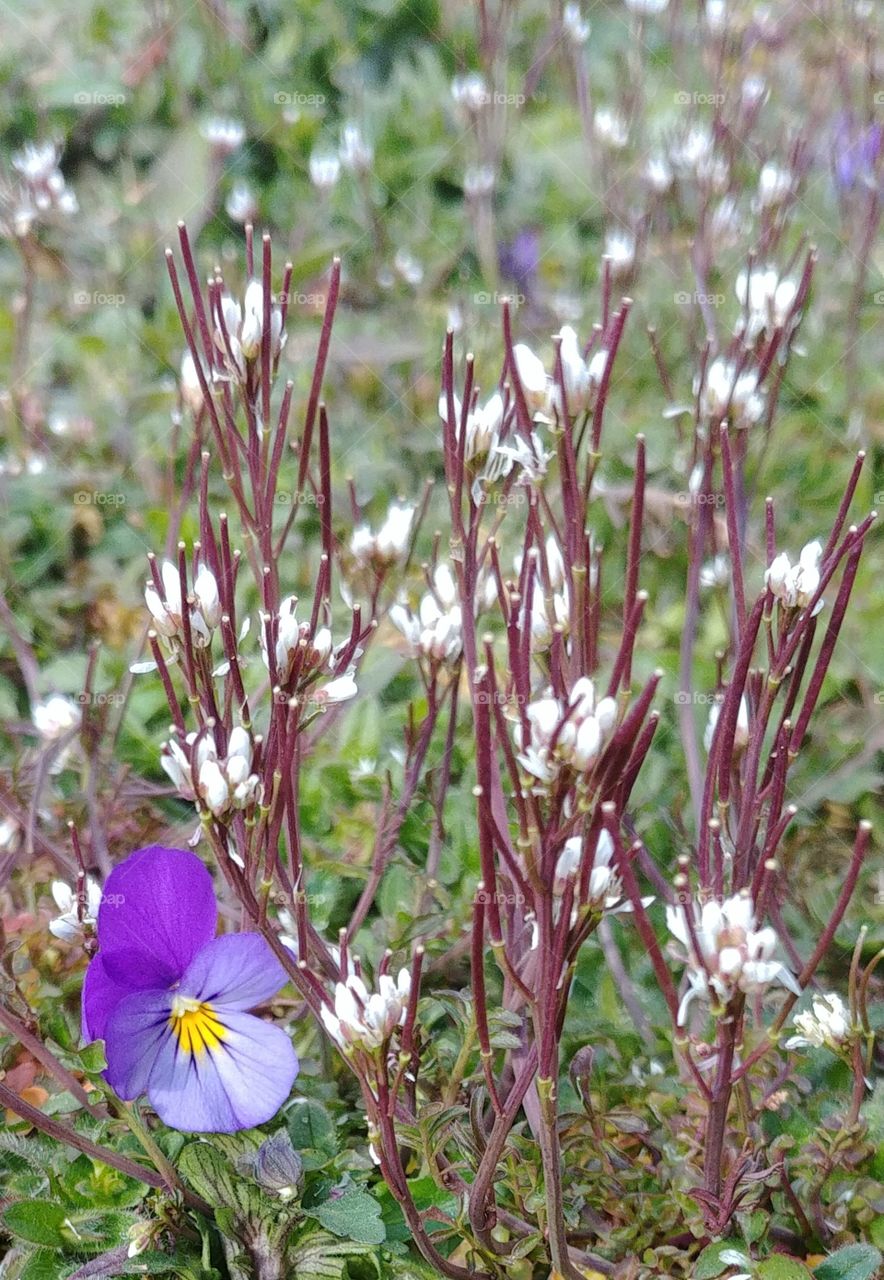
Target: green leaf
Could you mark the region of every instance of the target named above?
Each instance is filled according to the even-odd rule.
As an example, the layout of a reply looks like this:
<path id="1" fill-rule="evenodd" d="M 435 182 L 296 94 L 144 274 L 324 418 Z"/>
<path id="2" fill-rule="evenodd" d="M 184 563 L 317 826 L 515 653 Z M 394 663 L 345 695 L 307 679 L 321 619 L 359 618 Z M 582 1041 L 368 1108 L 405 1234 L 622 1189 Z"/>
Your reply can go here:
<path id="1" fill-rule="evenodd" d="M 68 1242 L 62 1230 L 68 1213 L 62 1205 L 48 1201 L 22 1201 L 8 1206 L 2 1216 L 4 1224 L 14 1235 L 31 1242 L 56 1248 L 61 1248 Z"/>
<path id="2" fill-rule="evenodd" d="M 107 1063 L 105 1053 L 104 1041 L 98 1040 L 87 1045 L 80 1051 L 79 1055 L 82 1071 L 88 1074 L 98 1074 L 105 1070 Z"/>
<path id="3" fill-rule="evenodd" d="M 231 1175 L 231 1169 L 223 1154 L 210 1144 L 196 1141 L 185 1148 L 179 1158 L 179 1168 L 183 1177 L 200 1196 L 214 1207 L 225 1205 L 237 1205 L 237 1198 Z"/>
<path id="4" fill-rule="evenodd" d="M 289 1254 L 290 1268 L 286 1275 L 298 1276 L 298 1280 L 343 1280 L 350 1261 L 357 1258 L 374 1267 L 380 1280 L 381 1274 L 379 1262 L 375 1254 L 364 1245 L 350 1241 L 338 1240 L 324 1231 L 315 1231 L 301 1237 Z"/>
<path id="5" fill-rule="evenodd" d="M 39 1248 L 31 1254 L 20 1274 L 19 1280 L 58 1280 L 59 1274 L 59 1256 L 53 1249 Z"/>
<path id="6" fill-rule="evenodd" d="M 338 1236 L 366 1244 L 380 1244 L 386 1239 L 386 1231 L 381 1215 L 381 1206 L 370 1194 L 356 1187 L 346 1189 L 343 1195 L 326 1201 L 311 1212 L 327 1230 Z"/>
<path id="7" fill-rule="evenodd" d="M 859 1243 L 842 1247 L 832 1254 L 816 1267 L 814 1274 L 817 1280 L 872 1280 L 884 1260 L 880 1251 L 871 1245 Z"/>
<path id="8" fill-rule="evenodd" d="M 293 1106 L 287 1117 L 287 1126 L 293 1145 L 297 1150 L 312 1149 L 331 1156 L 337 1152 L 337 1137 L 334 1121 L 327 1109 L 315 1101 L 306 1099 Z"/>
<path id="9" fill-rule="evenodd" d="M 723 1253 L 740 1254 L 745 1257 L 741 1241 L 732 1239 L 714 1242 L 703 1249 L 697 1260 L 693 1274 L 695 1280 L 714 1280 L 731 1266 L 735 1265 L 731 1257 L 722 1258 Z"/>
<path id="10" fill-rule="evenodd" d="M 769 1257 L 757 1265 L 755 1274 L 758 1280 L 807 1280 L 812 1274 L 802 1262 L 789 1256 L 776 1254 Z"/>

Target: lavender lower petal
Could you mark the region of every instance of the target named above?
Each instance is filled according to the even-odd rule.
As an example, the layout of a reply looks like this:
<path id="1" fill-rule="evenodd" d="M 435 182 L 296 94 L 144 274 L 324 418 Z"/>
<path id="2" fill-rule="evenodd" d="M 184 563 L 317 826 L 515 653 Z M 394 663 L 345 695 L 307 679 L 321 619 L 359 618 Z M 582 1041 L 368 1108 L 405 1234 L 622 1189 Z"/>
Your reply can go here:
<path id="1" fill-rule="evenodd" d="M 226 1032 L 221 1044 L 197 1054 L 183 1052 L 174 1037 L 164 1045 L 153 1066 L 147 1090 L 150 1101 L 160 1117 L 168 1126 L 190 1132 L 231 1132 L 260 1125 L 273 1117 L 287 1099 L 298 1068 L 297 1058 L 287 1034 L 280 1028 L 242 1012 L 218 1011 Z"/>

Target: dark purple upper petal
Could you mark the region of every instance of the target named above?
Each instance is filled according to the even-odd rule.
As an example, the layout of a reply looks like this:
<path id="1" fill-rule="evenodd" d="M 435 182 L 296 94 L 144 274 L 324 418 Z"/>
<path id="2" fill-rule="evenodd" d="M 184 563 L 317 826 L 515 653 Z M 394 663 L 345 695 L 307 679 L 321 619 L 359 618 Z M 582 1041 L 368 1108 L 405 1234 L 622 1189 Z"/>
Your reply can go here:
<path id="1" fill-rule="evenodd" d="M 269 999 L 287 983 L 287 974 L 263 937 L 255 933 L 240 933 L 221 936 L 208 943 L 193 960 L 181 980 L 180 987 L 182 994 L 207 1002 L 220 1009 L 248 1010 Z"/>
<path id="2" fill-rule="evenodd" d="M 166 988 L 178 981 L 198 952 L 214 938 L 217 912 L 211 876 L 199 858 L 189 851 L 151 846 L 138 850 L 112 871 L 105 885 L 98 917 L 98 936 L 105 975 L 130 991 Z"/>

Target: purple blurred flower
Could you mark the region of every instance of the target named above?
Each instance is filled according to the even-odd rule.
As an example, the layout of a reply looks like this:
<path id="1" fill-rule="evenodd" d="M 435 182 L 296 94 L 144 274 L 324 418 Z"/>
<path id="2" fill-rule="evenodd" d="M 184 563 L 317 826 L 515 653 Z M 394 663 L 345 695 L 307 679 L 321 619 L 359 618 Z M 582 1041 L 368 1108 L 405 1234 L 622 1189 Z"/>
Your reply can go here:
<path id="1" fill-rule="evenodd" d="M 188 1131 L 230 1132 L 259 1125 L 272 1118 L 288 1097 L 299 1063 L 286 1032 L 246 1012 L 275 995 L 288 978 L 261 935 L 245 933 L 215 937 L 217 912 L 211 876 L 200 860 L 190 852 L 151 845 L 132 854 L 108 876 L 98 917 L 99 953 L 91 960 L 84 983 L 82 1007 L 84 1036 L 105 1041 L 107 1061 L 106 1079 L 120 1097 L 129 1101 L 145 1093 L 161 1118 L 170 1127 Z"/>
<path id="2" fill-rule="evenodd" d="M 845 114 L 840 117 L 835 134 L 833 155 L 836 183 L 841 190 L 849 190 L 858 185 L 873 186 L 876 180 L 875 176 L 877 164 L 881 157 L 884 138 L 880 124 L 872 123 L 860 126 Z"/>
<path id="3" fill-rule="evenodd" d="M 526 298 L 531 298 L 535 287 L 540 257 L 540 228 L 533 226 L 527 226 L 520 229 L 512 241 L 502 244 L 499 253 L 499 266 L 502 275 L 513 282 Z"/>

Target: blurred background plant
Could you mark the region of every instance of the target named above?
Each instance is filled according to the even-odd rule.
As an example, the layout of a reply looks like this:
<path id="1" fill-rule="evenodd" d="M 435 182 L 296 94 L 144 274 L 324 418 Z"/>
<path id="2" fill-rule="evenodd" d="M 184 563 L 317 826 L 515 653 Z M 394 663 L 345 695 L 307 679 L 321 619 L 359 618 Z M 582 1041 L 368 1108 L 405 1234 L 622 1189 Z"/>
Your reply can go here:
<path id="1" fill-rule="evenodd" d="M 703 477 L 692 419 L 727 412 L 753 428 L 744 466 L 746 572 L 758 588 L 767 562 L 763 496 L 775 493 L 779 545 L 797 551 L 830 528 L 857 450 L 867 453 L 854 504 L 864 515 L 884 494 L 881 211 L 884 144 L 878 17 L 871 4 L 778 6 L 708 0 L 700 14 L 679 4 L 520 5 L 199 3 L 192 6 L 37 2 L 6 16 L 0 104 L 0 349 L 2 353 L 0 779 L 6 1003 L 26 1023 L 33 1008 L 77 1079 L 97 1080 L 98 1065 L 77 1051 L 80 950 L 47 945 L 51 880 L 77 876 L 67 823 L 79 830 L 88 868 L 100 876 L 126 851 L 157 838 L 184 845 L 195 818 L 159 765 L 170 716 L 160 680 L 129 672 L 145 654 L 144 557 L 199 538 L 200 449 L 213 445 L 162 256 L 184 218 L 203 280 L 219 265 L 235 298 L 244 295 L 244 224 L 273 232 L 276 262 L 292 262 L 280 371 L 302 416 L 328 296 L 330 259 L 342 258 L 340 296 L 322 389 L 332 425 L 336 534 L 344 533 L 348 495 L 375 531 L 398 496 L 418 504 L 433 481 L 410 580 L 415 598 L 447 509 L 438 404 L 446 326 L 483 372 L 483 403 L 501 366 L 500 300 L 511 297 L 513 331 L 552 367 L 552 334 L 571 324 L 584 336 L 628 294 L 634 299 L 611 377 L 592 531 L 617 566 L 626 562 L 636 433 L 645 435 L 646 486 L 641 583 L 650 600 L 635 661 L 636 685 L 660 667 L 660 724 L 631 821 L 670 879 L 694 831 L 686 723 L 702 737 L 728 635 L 728 565 L 711 554 L 693 588 L 698 628 L 688 656 L 685 587 Z M 573 1103 L 597 1125 L 600 1167 L 580 1190 L 588 1239 L 605 1231 L 626 1275 L 758 1273 L 756 1243 L 771 1224 L 745 1211 L 734 1249 L 749 1261 L 695 1256 L 705 1228 L 678 1167 L 692 1138 L 669 1125 L 682 1085 L 659 1064 L 666 1013 L 637 935 L 618 925 L 617 945 L 654 1033 L 643 1037 L 621 999 L 604 933 L 581 950 L 563 1058 L 572 1063 Z M 786 798 L 798 811 L 783 844 L 784 918 L 803 956 L 832 915 L 858 819 L 873 819 L 884 747 L 881 582 L 873 547 L 858 568 L 852 603 Z M 361 671 L 358 695 L 317 739 L 301 775 L 300 811 L 312 924 L 333 940 L 363 900 L 387 785 L 402 786 L 401 721 L 420 687 L 403 638 L 386 622 Z M 358 936 L 360 954 L 409 949 L 434 912 L 448 921 L 427 1018 L 441 1075 L 456 1072 L 473 1013 L 460 996 L 469 960 L 465 933 L 480 868 L 469 806 L 449 805 L 423 912 L 415 915 L 414 877 L 430 856 L 437 793 L 432 776 L 417 790 Z M 811 1188 L 824 1218 L 826 1244 L 884 1241 L 882 1084 L 865 1104 L 862 1136 L 842 1126 L 851 1067 L 822 1047 L 770 1102 L 760 1120 Z M 132 1175 L 20 1145 L 16 1124 L 2 1137 L 13 1199 L 54 1196 L 34 1224 L 11 1205 L 8 1275 L 65 1275 L 146 1219 Z M 361 1195 L 371 1163 L 355 1091 L 305 1025 L 301 1087 L 311 1101 L 286 1119 L 310 1186 L 299 1195 L 297 1239 L 311 1248 L 311 1209 Z M 344 1245 L 329 1275 L 411 1266 L 404 1221 L 383 1193 L 327 1227 Z M 866 964 L 884 943 L 884 874 L 873 850 L 848 913 L 822 961 L 822 990 L 844 990 L 859 929 Z M 284 593 L 313 598 L 322 509 L 300 504 L 290 461 L 279 488 L 277 527 L 297 516 L 277 566 Z M 77 1129 L 95 1138 L 100 1123 L 75 1107 L 14 1035 L 2 1044 L 6 1085 L 38 1108 L 76 1111 Z M 207 1227 L 203 1270 L 178 1230 L 180 1274 L 238 1273 Z M 198 1170 L 183 1180 L 204 1201 L 233 1213 L 229 1172 Z M 451 751 L 452 789 L 473 784 L 470 734 L 458 734 Z M 623 593 L 602 579 L 603 640 L 617 637 Z M 443 1224 L 457 1209 L 428 1181 L 420 1208 Z M 539 1165 L 526 1135 L 518 1149 L 527 1200 Z M 217 511 L 230 501 L 216 466 L 207 481 Z M 530 1251 L 512 1274 L 532 1276 Z"/>

